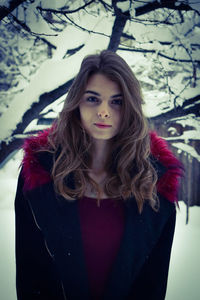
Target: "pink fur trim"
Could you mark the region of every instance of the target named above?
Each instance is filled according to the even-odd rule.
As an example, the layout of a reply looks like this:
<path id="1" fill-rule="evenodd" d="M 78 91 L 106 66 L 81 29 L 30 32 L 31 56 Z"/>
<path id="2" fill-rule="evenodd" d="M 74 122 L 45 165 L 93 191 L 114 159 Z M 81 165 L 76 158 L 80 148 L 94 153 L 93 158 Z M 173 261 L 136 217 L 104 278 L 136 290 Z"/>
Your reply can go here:
<path id="1" fill-rule="evenodd" d="M 22 163 L 23 168 L 22 173 L 23 176 L 25 181 L 24 188 L 25 191 L 33 189 L 43 184 L 47 183 L 51 181 L 51 177 L 49 173 L 41 166 L 35 154 L 35 150 L 36 151 L 47 145 L 48 141 L 47 139 L 50 131 L 52 129 L 48 129 L 41 132 L 36 136 L 32 136 L 32 137 L 26 139 L 24 145 L 23 144 L 23 149 L 25 153 Z"/>
<path id="2" fill-rule="evenodd" d="M 151 146 L 151 152 L 154 157 L 165 167 L 166 167 L 166 171 L 157 182 L 157 191 L 167 199 L 171 202 L 178 202 L 178 198 L 179 178 L 184 175 L 183 174 L 183 167 L 181 163 L 174 155 L 169 149 L 167 144 L 165 140 L 162 138 L 157 136 L 156 132 L 151 131 L 153 132 L 150 132 Z"/>
<path id="3" fill-rule="evenodd" d="M 161 177 L 158 181 L 157 186 L 158 192 L 171 202 L 177 202 L 178 189 L 179 185 L 179 177 L 182 176 L 183 170 L 182 164 L 179 161 L 168 148 L 166 141 L 160 137 L 157 136 L 156 132 L 150 132 L 151 148 L 151 153 L 162 165 L 166 167 L 166 172 Z M 52 127 L 48 129 L 41 132 L 36 136 L 33 136 L 27 139 L 26 140 L 23 147 L 25 154 L 22 162 L 23 168 L 23 175 L 25 182 L 24 189 L 29 190 L 33 189 L 43 184 L 47 183 L 51 181 L 51 176 L 40 164 L 35 153 L 35 152 L 48 144 L 48 137 L 49 133 L 52 129 Z"/>

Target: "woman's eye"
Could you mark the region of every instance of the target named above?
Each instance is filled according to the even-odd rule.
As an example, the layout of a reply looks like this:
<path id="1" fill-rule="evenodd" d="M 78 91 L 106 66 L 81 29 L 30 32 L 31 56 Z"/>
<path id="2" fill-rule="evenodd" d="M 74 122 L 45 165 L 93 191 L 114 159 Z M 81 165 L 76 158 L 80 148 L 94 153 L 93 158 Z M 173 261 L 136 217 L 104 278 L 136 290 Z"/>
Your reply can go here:
<path id="1" fill-rule="evenodd" d="M 112 102 L 112 104 L 118 105 L 122 105 L 122 100 L 120 99 L 114 99 Z"/>
<path id="2" fill-rule="evenodd" d="M 91 102 L 98 102 L 98 99 L 95 97 L 91 96 L 91 97 L 86 98 L 86 101 Z"/>

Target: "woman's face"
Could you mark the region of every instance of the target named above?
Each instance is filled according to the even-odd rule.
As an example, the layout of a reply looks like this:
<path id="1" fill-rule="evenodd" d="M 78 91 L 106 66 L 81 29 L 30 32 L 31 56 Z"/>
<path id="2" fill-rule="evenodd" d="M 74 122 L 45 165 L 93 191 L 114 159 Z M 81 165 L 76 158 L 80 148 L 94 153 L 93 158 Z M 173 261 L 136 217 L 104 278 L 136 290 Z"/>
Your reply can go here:
<path id="1" fill-rule="evenodd" d="M 99 139 L 106 140 L 110 139 L 118 133 L 121 121 L 122 101 L 123 101 L 121 91 L 119 86 L 116 82 L 112 81 L 105 76 L 98 73 L 92 76 L 91 76 L 88 82 L 83 96 L 79 105 L 81 122 L 83 126 L 90 136 L 91 136 L 95 139 Z"/>

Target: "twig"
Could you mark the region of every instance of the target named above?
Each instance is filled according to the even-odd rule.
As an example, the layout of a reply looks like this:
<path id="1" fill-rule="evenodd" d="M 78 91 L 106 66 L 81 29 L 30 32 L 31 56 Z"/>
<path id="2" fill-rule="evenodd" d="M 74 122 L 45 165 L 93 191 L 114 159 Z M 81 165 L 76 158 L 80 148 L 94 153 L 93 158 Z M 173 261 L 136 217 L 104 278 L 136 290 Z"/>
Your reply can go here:
<path id="1" fill-rule="evenodd" d="M 72 10 L 67 10 L 61 11 L 63 10 L 58 10 L 47 8 L 47 9 L 40 7 L 42 6 L 38 6 L 35 8 L 41 12 L 50 12 L 56 14 L 63 14 L 63 15 L 76 13 L 77 12 L 81 10 L 82 9 L 83 9 L 88 6 L 92 3 L 96 1 L 94 0 L 92 0 L 90 1 L 84 5 L 76 9 Z"/>
<path id="2" fill-rule="evenodd" d="M 118 50 L 125 51 L 141 52 L 144 53 L 156 53 L 160 56 L 173 61 L 180 62 L 184 62 L 191 63 L 191 60 L 183 59 L 178 59 L 171 57 L 168 56 L 160 52 L 157 52 L 157 50 L 152 49 L 152 50 L 147 49 L 131 48 L 126 48 L 118 47 Z M 193 60 L 193 62 L 198 63 L 200 63 L 200 60 Z M 123 45 L 123 43 L 120 43 L 120 45 Z"/>
<path id="3" fill-rule="evenodd" d="M 31 30 L 25 23 L 17 19 L 14 15 L 10 13 L 11 14 L 7 17 L 10 18 L 11 18 L 26 31 L 32 35 L 37 36 L 58 36 L 58 34 L 48 34 L 40 33 L 36 33 L 32 31 Z"/>
<path id="4" fill-rule="evenodd" d="M 66 19 L 70 21 L 73 25 L 80 29 L 89 33 L 97 34 L 100 35 L 108 37 L 111 37 L 109 35 L 99 32 L 98 32 L 91 30 L 85 28 L 77 24 L 67 16 L 65 14 Z"/>

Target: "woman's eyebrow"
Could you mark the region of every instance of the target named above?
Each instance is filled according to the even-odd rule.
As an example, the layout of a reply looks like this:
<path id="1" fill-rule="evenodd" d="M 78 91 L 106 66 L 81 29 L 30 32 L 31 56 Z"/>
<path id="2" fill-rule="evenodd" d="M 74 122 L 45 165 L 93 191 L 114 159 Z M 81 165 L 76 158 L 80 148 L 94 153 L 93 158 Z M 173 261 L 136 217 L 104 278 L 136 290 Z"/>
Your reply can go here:
<path id="1" fill-rule="evenodd" d="M 87 93 L 93 94 L 97 96 L 102 96 L 100 94 L 96 92 L 91 90 L 88 90 L 84 92 Z"/>
<path id="2" fill-rule="evenodd" d="M 115 98 L 122 97 L 122 94 L 118 94 L 111 96 L 111 98 Z"/>
<path id="3" fill-rule="evenodd" d="M 90 93 L 88 94 L 93 94 L 97 96 L 101 96 L 102 95 L 97 92 L 91 90 L 87 90 L 86 92 L 85 90 L 85 94 Z M 122 97 L 122 94 L 117 94 L 110 97 L 111 98 L 115 98 Z"/>

